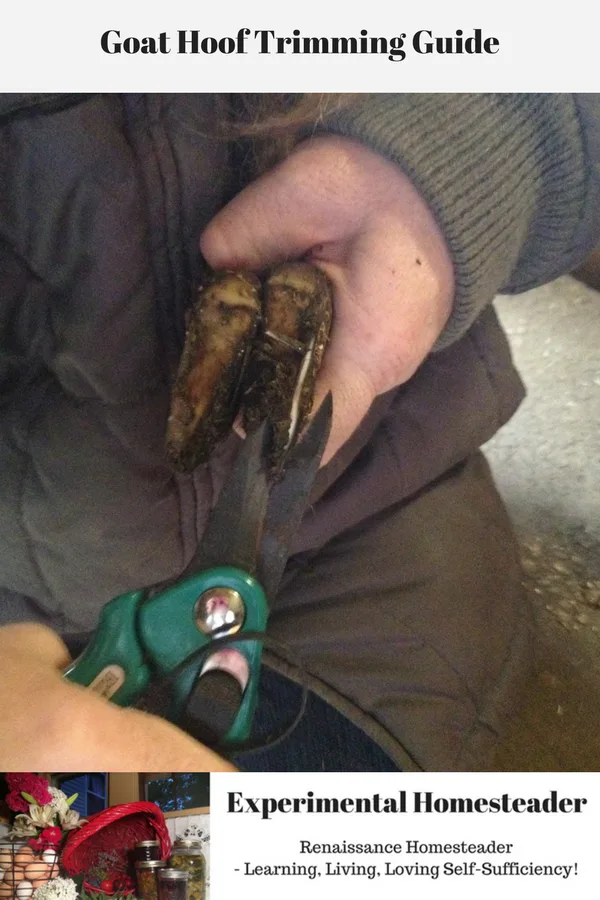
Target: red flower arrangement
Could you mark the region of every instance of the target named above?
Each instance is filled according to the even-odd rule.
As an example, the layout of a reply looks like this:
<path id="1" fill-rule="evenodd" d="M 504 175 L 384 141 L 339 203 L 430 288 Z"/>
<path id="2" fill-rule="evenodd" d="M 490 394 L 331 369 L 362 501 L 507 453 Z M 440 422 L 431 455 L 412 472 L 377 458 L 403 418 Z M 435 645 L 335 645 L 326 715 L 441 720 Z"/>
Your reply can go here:
<path id="1" fill-rule="evenodd" d="M 85 820 L 81 820 L 78 813 L 70 808 L 78 794 L 69 798 L 60 790 L 51 786 L 47 780 L 41 776 L 30 773 L 6 773 L 5 778 L 9 791 L 5 798 L 6 805 L 16 814 L 8 837 L 13 840 L 26 840 L 35 852 L 50 849 L 58 850 L 67 832 L 80 826 Z"/>
<path id="2" fill-rule="evenodd" d="M 61 844 L 63 837 L 63 833 L 61 828 L 57 826 L 52 826 L 42 830 L 37 838 L 32 838 L 28 840 L 28 844 L 35 850 L 44 850 L 48 848 L 56 849 Z"/>
<path id="3" fill-rule="evenodd" d="M 5 801 L 11 810 L 22 813 L 28 813 L 31 800 L 41 806 L 51 803 L 52 797 L 48 789 L 49 785 L 46 779 L 40 776 L 29 773 L 8 773 L 5 777 L 9 792 L 6 796 Z M 32 800 L 28 799 L 23 795 L 28 794 Z"/>

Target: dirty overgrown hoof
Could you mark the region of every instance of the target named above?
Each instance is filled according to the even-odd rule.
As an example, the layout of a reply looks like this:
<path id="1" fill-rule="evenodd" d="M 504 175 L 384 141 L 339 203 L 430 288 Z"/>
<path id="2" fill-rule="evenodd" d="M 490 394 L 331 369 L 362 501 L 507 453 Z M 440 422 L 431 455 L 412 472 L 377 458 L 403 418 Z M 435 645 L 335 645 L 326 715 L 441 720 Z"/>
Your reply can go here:
<path id="1" fill-rule="evenodd" d="M 241 408 L 245 430 L 251 431 L 267 419 L 273 432 L 268 462 L 275 471 L 306 423 L 312 407 L 315 382 L 329 335 L 332 321 L 332 287 L 323 272 L 306 263 L 295 262 L 282 265 L 269 274 L 263 284 L 251 273 L 219 272 L 202 290 L 190 314 L 184 349 L 174 387 L 166 437 L 167 454 L 175 469 L 186 472 L 207 461 L 217 444 L 226 437 Z"/>

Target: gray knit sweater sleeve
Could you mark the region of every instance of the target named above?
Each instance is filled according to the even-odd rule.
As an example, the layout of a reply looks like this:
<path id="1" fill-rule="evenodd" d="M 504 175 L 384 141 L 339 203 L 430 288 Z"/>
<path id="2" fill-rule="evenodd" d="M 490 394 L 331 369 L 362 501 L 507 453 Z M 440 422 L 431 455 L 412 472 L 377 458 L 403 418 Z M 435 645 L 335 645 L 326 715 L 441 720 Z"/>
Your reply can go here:
<path id="1" fill-rule="evenodd" d="M 445 237 L 454 262 L 456 290 L 453 314 L 437 346 L 444 347 L 463 333 L 497 292 L 521 292 L 572 270 L 588 253 L 600 237 L 600 95 L 544 94 L 378 94 L 361 97 L 359 102 L 327 119 L 326 130 L 356 138 L 397 162 L 411 178 L 434 213 Z"/>

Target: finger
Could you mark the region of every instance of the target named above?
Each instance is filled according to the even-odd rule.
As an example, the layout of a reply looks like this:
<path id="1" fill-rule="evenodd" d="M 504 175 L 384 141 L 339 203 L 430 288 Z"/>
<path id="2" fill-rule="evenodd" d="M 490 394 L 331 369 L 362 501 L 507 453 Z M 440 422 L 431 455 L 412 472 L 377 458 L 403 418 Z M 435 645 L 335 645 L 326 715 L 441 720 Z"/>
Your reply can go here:
<path id="1" fill-rule="evenodd" d="M 290 216 L 289 212 L 296 202 L 295 191 L 289 186 L 286 198 L 280 174 L 276 172 L 262 177 L 239 194 L 215 216 L 202 235 L 200 241 L 201 253 L 213 269 L 229 268 L 259 270 L 272 264 L 302 257 L 318 240 L 318 233 L 313 222 L 302 223 L 298 215 Z"/>
<path id="2" fill-rule="evenodd" d="M 376 235 L 373 239 L 356 241 L 352 264 L 313 257 L 315 264 L 327 274 L 334 287 L 334 317 L 331 338 L 326 350 L 317 384 L 315 409 L 329 390 L 333 394 L 333 418 L 330 438 L 323 459 L 325 465 L 358 427 L 378 395 L 406 381 L 414 372 L 437 337 L 438 323 L 431 325 L 423 323 L 421 309 L 412 302 L 412 297 L 423 293 L 421 282 L 411 277 L 409 268 L 388 243 Z"/>
<path id="3" fill-rule="evenodd" d="M 248 186 L 214 217 L 201 237 L 200 246 L 204 257 L 213 268 L 248 268 L 257 270 L 282 261 L 300 258 L 316 245 L 336 239 L 355 230 L 357 221 L 364 215 L 366 199 L 358 200 L 356 196 L 359 167 L 343 140 L 332 138 L 316 138 L 301 145 L 283 162 Z"/>
<path id="4" fill-rule="evenodd" d="M 324 366 L 320 374 L 315 393 L 313 408 L 318 409 L 326 395 L 331 391 L 333 400 L 332 423 L 328 442 L 320 464 L 326 465 L 359 426 L 361 422 L 367 414 L 376 395 L 372 384 L 362 371 L 352 364 L 343 363 L 338 366 Z"/>
<path id="5" fill-rule="evenodd" d="M 13 655 L 18 658 L 33 657 L 42 665 L 61 670 L 70 662 L 70 655 L 64 643 L 56 632 L 45 626 L 34 623 L 20 623 L 8 625 L 2 628 L 2 647 L 4 653 Z"/>

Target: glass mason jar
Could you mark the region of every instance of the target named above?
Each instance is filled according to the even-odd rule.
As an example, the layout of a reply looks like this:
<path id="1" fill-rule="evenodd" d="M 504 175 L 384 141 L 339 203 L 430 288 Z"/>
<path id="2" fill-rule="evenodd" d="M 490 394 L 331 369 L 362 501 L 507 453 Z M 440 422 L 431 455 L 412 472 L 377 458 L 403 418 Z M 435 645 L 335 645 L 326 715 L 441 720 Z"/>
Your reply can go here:
<path id="1" fill-rule="evenodd" d="M 158 873 L 158 900 L 188 900 L 189 872 L 172 868 L 163 868 Z"/>
<path id="2" fill-rule="evenodd" d="M 158 885 L 157 876 L 159 871 L 165 868 L 167 862 L 159 860 L 145 860 L 136 862 L 135 866 L 136 874 L 137 895 L 140 900 L 158 900 Z"/>
<path id="3" fill-rule="evenodd" d="M 188 890 L 188 900 L 204 900 L 205 896 L 206 876 L 206 863 L 202 847 L 202 842 L 197 840 L 178 840 L 174 842 L 168 864 L 170 868 L 186 871 L 189 875 Z"/>
<path id="4" fill-rule="evenodd" d="M 161 846 L 159 840 L 145 840 L 135 844 L 132 853 L 132 857 L 135 863 L 142 861 L 157 861 L 161 859 Z"/>

